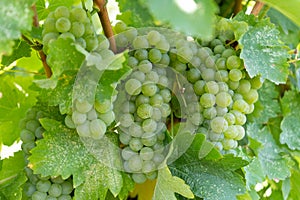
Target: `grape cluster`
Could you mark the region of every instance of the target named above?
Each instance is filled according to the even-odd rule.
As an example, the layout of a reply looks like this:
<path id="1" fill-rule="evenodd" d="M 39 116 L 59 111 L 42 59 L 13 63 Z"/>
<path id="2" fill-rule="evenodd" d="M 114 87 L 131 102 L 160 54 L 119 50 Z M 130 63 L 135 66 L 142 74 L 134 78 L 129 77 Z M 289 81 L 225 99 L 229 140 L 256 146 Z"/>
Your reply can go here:
<path id="1" fill-rule="evenodd" d="M 23 195 L 24 199 L 41 200 L 49 200 L 53 199 L 64 200 L 68 200 L 72 199 L 73 193 L 73 185 L 71 177 L 64 181 L 60 176 L 56 177 L 43 177 L 39 175 L 33 173 L 32 169 L 28 167 L 25 168 L 25 173 L 28 179 L 26 183 L 23 186 Z M 46 112 L 42 111 L 37 107 L 32 107 L 27 113 L 25 119 L 21 121 L 21 126 L 22 130 L 20 136 L 22 143 L 22 149 L 25 154 L 25 159 L 28 164 L 28 157 L 31 155 L 30 150 L 36 146 L 36 141 L 42 139 L 44 130 L 39 121 L 39 119 L 47 116 Z"/>
<path id="2" fill-rule="evenodd" d="M 78 134 L 82 137 L 89 137 L 95 139 L 101 139 L 106 132 L 107 128 L 115 119 L 115 115 L 112 109 L 112 101 L 106 99 L 102 101 L 95 100 L 94 106 L 85 100 L 81 101 L 76 99 L 75 103 L 74 110 L 71 115 L 66 115 L 65 122 L 66 126 L 72 129 L 76 128 Z"/>
<path id="3" fill-rule="evenodd" d="M 49 44 L 59 38 L 64 38 L 64 39 L 68 38 L 77 44 L 78 44 L 88 51 L 92 51 L 96 49 L 98 44 L 98 40 L 94 30 L 93 26 L 84 9 L 77 7 L 70 9 L 64 6 L 60 6 L 55 9 L 55 11 L 49 13 L 44 23 L 42 35 L 43 37 L 43 48 L 46 55 L 49 47 Z"/>

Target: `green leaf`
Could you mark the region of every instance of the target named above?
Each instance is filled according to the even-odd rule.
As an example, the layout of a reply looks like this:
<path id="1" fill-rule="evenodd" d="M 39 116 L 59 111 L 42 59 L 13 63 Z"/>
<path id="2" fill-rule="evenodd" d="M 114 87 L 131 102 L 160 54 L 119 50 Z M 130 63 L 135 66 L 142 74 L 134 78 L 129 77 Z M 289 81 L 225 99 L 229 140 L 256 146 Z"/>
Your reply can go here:
<path id="1" fill-rule="evenodd" d="M 52 78 L 54 79 L 59 77 L 64 71 L 71 70 L 75 70 L 80 68 L 85 58 L 85 56 L 76 49 L 75 44 L 71 42 L 73 41 L 70 39 L 64 39 L 60 38 L 49 44 L 49 52 L 48 56 L 47 61 L 51 68 L 53 73 Z"/>
<path id="2" fill-rule="evenodd" d="M 189 35 L 199 36 L 204 39 L 208 39 L 212 37 L 213 33 L 213 26 L 210 26 L 214 23 L 215 19 L 215 14 L 217 11 L 217 6 L 213 0 L 197 0 L 192 8 L 186 8 L 184 1 L 166 0 L 162 1 L 158 0 L 147 1 L 149 7 L 156 18 L 161 21 L 170 23 L 176 30 L 184 32 Z"/>
<path id="3" fill-rule="evenodd" d="M 90 154 L 81 141 L 76 131 L 67 128 L 59 122 L 49 119 L 40 119 L 41 123 L 45 130 L 46 130 L 43 134 L 44 138 L 38 141 L 37 142 L 37 146 L 31 150 L 32 155 L 29 158 L 31 166 L 35 173 L 40 174 L 43 176 L 57 176 L 61 175 L 65 179 L 72 175 L 73 175 L 74 188 L 78 186 L 84 182 L 86 177 L 85 176 L 84 171 L 88 170 L 91 165 L 95 164 L 95 158 Z"/>
<path id="4" fill-rule="evenodd" d="M 300 26 L 300 20 L 299 22 L 300 14 L 299 12 L 300 8 L 300 0 L 291 0 L 287 1 L 273 0 L 262 0 L 262 2 L 264 2 L 271 6 L 275 8 L 291 19 L 293 21 L 299 26 Z"/>
<path id="5" fill-rule="evenodd" d="M 185 184 L 184 180 L 180 179 L 179 177 L 173 176 L 172 175 L 170 171 L 167 167 L 158 170 L 158 174 L 156 187 L 155 187 L 153 199 L 156 200 L 176 200 L 175 193 L 175 192 L 185 197 L 190 198 L 190 199 L 195 197 L 189 186 Z"/>
<path id="6" fill-rule="evenodd" d="M 121 14 L 117 16 L 117 19 L 121 20 L 129 26 L 140 27 L 153 26 L 154 24 L 154 20 L 147 7 L 144 2 L 145 0 L 128 1 L 126 0 L 116 0 L 118 1 Z"/>
<path id="7" fill-rule="evenodd" d="M 279 38 L 279 32 L 272 23 L 270 23 L 268 19 L 263 19 L 265 20 L 260 21 L 249 27 L 249 30 L 238 40 L 242 50 L 240 56 L 244 61 L 246 69 L 250 77 L 253 77 L 257 75 L 261 75 L 262 77 L 271 81 L 277 84 L 281 83 L 285 83 L 288 75 L 288 65 L 287 61 L 288 55 L 287 50 L 284 45 L 280 43 Z"/>
<path id="8" fill-rule="evenodd" d="M 132 192 L 134 190 L 135 184 L 130 176 L 126 173 L 122 173 L 123 181 L 123 186 L 119 194 L 119 196 L 118 194 L 120 200 L 124 200 L 127 199 L 129 192 Z"/>
<path id="9" fill-rule="evenodd" d="M 300 188 L 300 184 L 299 186 L 300 178 L 300 174 L 299 170 L 292 170 L 292 174 L 290 178 L 290 186 L 291 188 L 290 193 L 289 195 L 290 199 L 300 199 L 300 192 L 299 194 Z"/>
<path id="10" fill-rule="evenodd" d="M 280 135 L 280 142 L 283 144 L 287 144 L 290 149 L 295 150 L 295 149 L 300 150 L 300 135 L 299 131 L 300 127 L 300 118 L 299 114 L 297 110 L 299 109 L 300 105 L 300 99 L 299 94 L 295 91 L 287 91 L 281 101 L 282 107 L 284 111 L 284 117 L 281 123 L 281 126 L 282 132 Z"/>
<path id="11" fill-rule="evenodd" d="M 220 159 L 209 160 L 205 159 L 199 160 L 198 153 L 202 147 L 196 144 L 203 139 L 199 136 L 194 138 L 195 139 L 189 150 L 182 156 L 177 160 L 169 166 L 172 173 L 186 181 L 195 195 L 208 200 L 213 199 L 223 200 L 232 199 L 236 199 L 236 195 L 240 194 L 244 194 L 246 191 L 242 177 L 234 171 L 248 164 L 248 162 L 238 157 L 234 157 L 231 155 L 227 155 Z"/>
<path id="12" fill-rule="evenodd" d="M 249 189 L 253 187 L 258 183 L 260 183 L 264 181 L 265 175 L 263 171 L 260 163 L 258 158 L 256 157 L 254 158 L 253 158 L 249 165 L 248 165 L 244 167 L 245 173 L 245 177 L 248 190 Z"/>
<path id="13" fill-rule="evenodd" d="M 31 6 L 36 0 L 0 0 L 0 22 L 1 26 L 0 31 L 0 60 L 3 54 L 9 56 L 12 52 L 12 48 L 14 44 L 14 40 L 20 38 L 22 31 L 30 30 L 31 28 L 33 12 Z"/>
<path id="14" fill-rule="evenodd" d="M 6 66 L 10 65 L 12 63 L 20 58 L 25 57 L 30 57 L 31 55 L 31 48 L 26 42 L 22 41 L 16 41 L 15 44 L 14 49 L 12 55 L 8 56 L 3 56 L 2 60 L 2 64 Z"/>
<path id="15" fill-rule="evenodd" d="M 267 175 L 269 179 L 276 179 L 283 180 L 288 177 L 290 176 L 290 171 L 289 169 L 291 164 L 289 158 L 285 155 L 284 150 L 279 147 L 268 129 L 268 127 L 264 127 L 260 128 L 259 125 L 252 123 L 254 124 L 248 124 L 247 127 L 247 132 L 249 136 L 262 144 L 263 145 L 258 148 L 258 155 L 257 155 L 261 166 L 265 175 Z"/>
<path id="16" fill-rule="evenodd" d="M 0 142 L 9 146 L 14 143 L 19 136 L 21 129 L 20 131 L 19 123 L 25 116 L 26 111 L 32 106 L 34 105 L 35 101 L 36 93 L 28 89 L 32 81 L 32 77 L 15 77 L 7 75 L 1 75 L 0 78 Z"/>
<path id="17" fill-rule="evenodd" d="M 2 168 L 0 172 L 0 190 L 3 196 L 7 199 L 9 199 L 20 200 L 22 196 L 22 190 L 21 186 L 25 183 L 27 179 L 24 173 L 25 161 L 23 152 L 18 152 L 14 154 L 14 156 L 3 160 Z M 0 195 L 0 199 L 2 199 L 1 197 Z"/>

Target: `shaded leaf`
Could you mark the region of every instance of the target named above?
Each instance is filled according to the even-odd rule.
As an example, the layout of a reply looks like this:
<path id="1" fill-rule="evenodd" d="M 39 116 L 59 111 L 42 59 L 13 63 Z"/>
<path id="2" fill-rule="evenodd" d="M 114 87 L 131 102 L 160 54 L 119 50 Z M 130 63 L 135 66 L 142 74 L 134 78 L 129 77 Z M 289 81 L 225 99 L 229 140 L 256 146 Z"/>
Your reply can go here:
<path id="1" fill-rule="evenodd" d="M 12 55 L 8 56 L 3 56 L 2 61 L 1 63 L 6 66 L 10 65 L 12 63 L 20 58 L 25 57 L 30 57 L 31 55 L 31 49 L 29 45 L 26 42 L 22 41 L 16 41 L 15 44 L 14 49 Z"/>
<path id="2" fill-rule="evenodd" d="M 156 184 L 156 180 L 147 180 L 145 183 L 141 184 L 136 184 L 133 192 L 131 194 L 130 192 L 130 197 L 135 198 L 133 197 L 138 197 L 139 200 L 151 200 L 153 199 L 154 191 Z"/>

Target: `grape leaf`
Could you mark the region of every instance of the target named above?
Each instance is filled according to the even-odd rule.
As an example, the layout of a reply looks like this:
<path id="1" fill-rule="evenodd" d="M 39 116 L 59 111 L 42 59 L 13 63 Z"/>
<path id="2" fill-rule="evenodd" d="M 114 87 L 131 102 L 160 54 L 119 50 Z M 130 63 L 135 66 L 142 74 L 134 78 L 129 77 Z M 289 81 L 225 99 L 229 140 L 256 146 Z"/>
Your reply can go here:
<path id="1" fill-rule="evenodd" d="M 154 26 L 153 22 L 154 20 L 148 9 L 145 5 L 143 0 L 130 1 L 124 0 L 117 0 L 121 14 L 117 16 L 117 19 L 121 20 L 125 23 L 130 26 L 139 27 Z"/>
<path id="2" fill-rule="evenodd" d="M 156 200 L 166 200 L 164 199 L 172 200 L 176 200 L 175 193 L 175 192 L 185 197 L 190 198 L 194 198 L 194 195 L 190 188 L 187 184 L 185 184 L 184 180 L 180 179 L 179 177 L 173 176 L 167 166 L 163 168 L 158 170 L 157 184 L 156 185 L 154 192 L 153 199 Z"/>
<path id="3" fill-rule="evenodd" d="M 59 122 L 54 120 L 44 118 L 44 119 L 39 120 L 46 131 L 43 134 L 44 138 L 38 141 L 36 147 L 31 150 L 32 155 L 29 158 L 31 166 L 35 173 L 40 174 L 44 176 L 57 176 L 61 175 L 65 179 L 72 175 L 73 175 L 74 188 L 83 183 L 85 179 L 85 175 L 83 172 L 89 169 L 89 167 L 95 163 L 94 157 L 90 154 L 81 141 L 76 131 L 67 128 Z"/>
<path id="4" fill-rule="evenodd" d="M 14 156 L 3 160 L 2 168 L 0 172 L 0 190 L 2 194 L 5 198 L 3 199 L 9 199 L 20 200 L 22 196 L 22 190 L 21 186 L 25 183 L 27 179 L 23 170 L 24 170 L 25 164 L 24 153 L 20 151 L 15 153 Z"/>
<path id="5" fill-rule="evenodd" d="M 299 186 L 300 178 L 300 174 L 299 170 L 292 170 L 292 174 L 290 178 L 290 185 L 291 189 L 289 195 L 290 199 L 300 199 L 300 192 L 299 194 L 300 188 L 300 184 Z"/>
<path id="6" fill-rule="evenodd" d="M 36 1 L 34 0 L 0 0 L 0 25 L 1 23 L 0 32 L 0 61 L 3 54 L 8 55 L 12 54 L 12 48 L 14 44 L 14 40 L 20 38 L 21 34 L 21 31 L 30 30 L 31 28 L 33 12 L 31 9 L 31 5 Z"/>
<path id="7" fill-rule="evenodd" d="M 197 145 L 198 142 L 202 140 L 202 137 L 195 137 L 194 142 L 185 154 L 169 166 L 172 173 L 173 174 L 185 180 L 188 185 L 190 185 L 191 189 L 196 196 L 209 200 L 212 199 L 221 199 L 219 200 L 235 199 L 237 194 L 244 194 L 246 191 L 242 178 L 239 174 L 234 171 L 248 164 L 248 162 L 238 157 L 233 157 L 232 155 L 228 155 L 220 159 L 215 159 L 211 160 L 205 159 L 199 160 L 198 156 L 201 146 Z"/>
<path id="8" fill-rule="evenodd" d="M 15 77 L 7 75 L 2 75 L 0 78 L 0 143 L 4 144 L 9 145 L 13 144 L 16 139 L 19 138 L 20 131 L 19 123 L 25 116 L 26 111 L 32 106 L 35 102 L 36 93 L 28 89 L 29 85 L 31 84 L 32 78 L 30 77 L 18 77 L 20 76 Z"/>
<path id="9" fill-rule="evenodd" d="M 187 33 L 185 34 L 199 36 L 204 39 L 210 39 L 213 33 L 213 26 L 211 26 L 215 20 L 215 14 L 217 11 L 217 6 L 213 0 L 197 0 L 191 9 L 185 6 L 183 1 L 167 0 L 162 1 L 158 0 L 148 0 L 147 3 L 152 12 L 157 19 L 166 22 L 170 23 L 175 29 Z"/>
<path id="10" fill-rule="evenodd" d="M 130 193 L 130 197 L 135 198 L 133 197 L 138 197 L 138 199 L 143 200 L 151 200 L 153 199 L 154 191 L 156 184 L 157 183 L 156 180 L 148 180 L 142 184 L 136 184 L 134 188 L 134 191 Z"/>
<path id="11" fill-rule="evenodd" d="M 245 173 L 246 184 L 248 189 L 250 189 L 256 185 L 258 183 L 260 183 L 264 181 L 265 175 L 263 171 L 260 163 L 258 158 L 256 157 L 254 157 L 250 163 L 250 164 L 244 167 Z"/>
<path id="12" fill-rule="evenodd" d="M 272 23 L 270 23 L 268 19 L 264 19 L 250 26 L 248 31 L 238 40 L 242 50 L 240 56 L 244 61 L 245 66 L 250 78 L 260 74 L 264 78 L 269 80 L 277 84 L 281 83 L 285 83 L 288 75 L 288 65 L 287 61 L 288 55 L 287 50 L 283 44 L 279 40 L 279 32 Z"/>
<path id="13" fill-rule="evenodd" d="M 31 48 L 26 42 L 22 41 L 16 41 L 15 44 L 14 49 L 12 55 L 8 56 L 3 56 L 2 60 L 2 64 L 6 66 L 10 65 L 12 63 L 18 59 L 24 57 L 30 57 L 31 55 Z"/>
<path id="14" fill-rule="evenodd" d="M 257 150 L 258 154 L 257 156 L 259 160 L 261 166 L 265 175 L 267 175 L 269 179 L 278 179 L 283 180 L 289 176 L 290 176 L 290 173 L 289 168 L 291 163 L 288 157 L 285 155 L 284 150 L 279 147 L 274 139 L 267 126 L 261 127 L 257 123 L 247 124 L 247 130 L 248 136 L 262 144 L 263 145 L 259 146 Z"/>
<path id="15" fill-rule="evenodd" d="M 130 175 L 126 174 L 127 173 L 122 173 L 123 181 L 123 186 L 118 196 L 120 200 L 124 200 L 127 199 L 128 195 L 128 193 L 133 191 L 135 186 L 135 184 L 131 178 Z"/>
<path id="16" fill-rule="evenodd" d="M 299 150 L 300 148 L 300 135 L 299 131 L 300 127 L 300 117 L 298 111 L 298 110 L 300 106 L 300 99 L 298 93 L 295 91 L 287 91 L 282 99 L 281 103 L 282 105 L 284 117 L 281 123 L 281 127 L 282 131 L 280 135 L 280 142 L 283 144 L 287 144 L 290 149 L 295 150 L 295 149 Z"/>
<path id="17" fill-rule="evenodd" d="M 299 26 L 300 26 L 299 17 L 300 19 L 300 12 L 299 14 L 300 6 L 300 1 L 298 0 L 281 1 L 279 0 L 262 0 L 262 2 L 264 2 L 275 8 L 281 12 L 292 20 Z"/>

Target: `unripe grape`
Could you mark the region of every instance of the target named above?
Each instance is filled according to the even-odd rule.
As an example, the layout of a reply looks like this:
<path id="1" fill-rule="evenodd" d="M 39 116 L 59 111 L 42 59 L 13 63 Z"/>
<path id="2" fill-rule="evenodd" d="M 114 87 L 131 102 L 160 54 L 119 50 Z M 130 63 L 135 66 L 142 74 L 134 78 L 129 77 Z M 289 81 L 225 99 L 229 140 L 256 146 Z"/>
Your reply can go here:
<path id="1" fill-rule="evenodd" d="M 230 127 L 229 125 L 227 129 L 224 133 L 224 136 L 229 139 L 235 139 L 235 136 L 236 138 L 238 134 L 237 130 L 236 125 L 230 125 Z"/>
<path id="2" fill-rule="evenodd" d="M 48 194 L 43 192 L 37 191 L 35 191 L 32 195 L 31 199 L 34 200 L 46 200 L 47 195 Z"/>
<path id="3" fill-rule="evenodd" d="M 131 78 L 135 79 L 141 82 L 141 83 L 144 82 L 146 77 L 144 72 L 141 71 L 143 70 L 137 70 L 139 71 L 135 71 L 131 74 Z M 151 67 L 152 69 L 152 64 Z M 142 62 L 144 62 L 143 60 Z"/>
<path id="4" fill-rule="evenodd" d="M 115 119 L 115 116 L 114 111 L 111 110 L 103 114 L 98 114 L 98 116 L 107 126 L 111 124 Z M 95 119 L 90 119 L 93 120 Z"/>
<path id="5" fill-rule="evenodd" d="M 187 70 L 187 75 L 186 75 L 189 82 L 194 83 L 199 80 L 201 76 L 201 72 L 196 68 L 191 68 L 188 72 Z"/>
<path id="6" fill-rule="evenodd" d="M 87 117 L 87 115 L 79 112 L 78 111 L 74 111 L 72 114 L 72 119 L 74 123 L 74 124 L 79 125 L 77 124 L 82 124 L 86 121 Z"/>
<path id="7" fill-rule="evenodd" d="M 76 37 L 78 38 L 83 36 L 85 32 L 85 25 L 83 23 L 77 22 L 73 22 L 71 26 L 70 32 Z"/>
<path id="8" fill-rule="evenodd" d="M 240 140 L 244 138 L 245 134 L 245 129 L 240 125 L 236 125 L 236 129 L 238 134 L 237 135 L 234 139 L 236 140 Z"/>
<path id="9" fill-rule="evenodd" d="M 81 113 L 86 113 L 92 109 L 93 105 L 89 103 L 89 102 L 85 100 L 81 101 L 82 100 L 76 100 L 75 105 L 76 110 L 80 112 Z"/>
<path id="10" fill-rule="evenodd" d="M 134 123 L 134 119 L 133 115 L 128 113 L 123 113 L 125 114 L 122 114 L 119 118 L 120 125 L 123 127 L 129 127 Z M 143 105 L 145 105 L 144 103 Z"/>
<path id="11" fill-rule="evenodd" d="M 132 179 L 133 179 L 135 183 L 141 184 L 145 182 L 147 179 L 147 177 L 142 173 L 136 173 L 132 174 Z"/>
<path id="12" fill-rule="evenodd" d="M 90 131 L 89 122 L 87 121 L 84 122 L 86 123 L 80 124 L 80 125 L 76 127 L 77 132 L 80 137 L 90 137 L 91 135 Z"/>
<path id="13" fill-rule="evenodd" d="M 137 172 L 141 170 L 142 168 L 143 161 L 142 160 L 139 155 L 133 155 L 128 161 L 128 166 L 133 172 Z"/>
<path id="14" fill-rule="evenodd" d="M 155 95 L 158 90 L 157 85 L 153 83 L 148 83 L 143 85 L 142 85 L 141 89 L 142 93 L 146 96 L 150 96 L 148 97 Z"/>
<path id="15" fill-rule="evenodd" d="M 144 173 L 151 173 L 149 172 L 155 171 L 156 167 L 155 163 L 153 161 L 149 160 L 143 162 L 142 171 Z"/>
<path id="16" fill-rule="evenodd" d="M 215 79 L 215 71 L 214 69 L 206 68 L 208 69 L 203 69 L 205 70 L 201 71 L 202 72 L 201 75 L 203 79 L 203 80 L 208 81 L 214 81 Z"/>
<path id="17" fill-rule="evenodd" d="M 129 134 L 133 137 L 141 137 L 143 133 L 143 130 L 140 124 L 136 123 L 133 123 L 129 128 Z"/>
<path id="18" fill-rule="evenodd" d="M 161 54 L 160 50 L 154 48 L 150 50 L 149 53 L 149 60 L 153 63 L 157 63 L 161 60 L 162 56 L 162 52 Z"/>
<path id="19" fill-rule="evenodd" d="M 74 8 L 70 11 L 70 19 L 73 23 L 75 21 L 82 22 L 86 22 L 87 18 L 87 16 L 85 10 L 84 10 L 81 8 L 76 7 Z"/>
<path id="20" fill-rule="evenodd" d="M 238 144 L 237 143 L 235 140 L 231 139 L 226 139 L 226 137 L 223 141 L 222 139 L 222 144 L 224 149 L 227 150 L 236 148 Z"/>
<path id="21" fill-rule="evenodd" d="M 53 184 L 52 184 L 48 192 L 49 194 L 50 195 L 54 197 L 59 197 L 62 193 L 62 186 L 59 184 L 55 184 L 57 183 Z"/>
<path id="22" fill-rule="evenodd" d="M 67 195 L 71 193 L 73 190 L 73 184 L 69 181 L 65 181 L 61 184 L 62 188 L 62 193 L 63 195 Z"/>
<path id="23" fill-rule="evenodd" d="M 157 128 L 157 122 L 156 124 L 155 120 L 151 119 L 145 119 L 142 124 L 142 127 L 145 132 L 154 133 Z"/>
<path id="24" fill-rule="evenodd" d="M 249 108 L 249 106 L 246 101 L 242 100 L 244 99 L 239 99 L 237 100 L 233 103 L 232 109 L 233 108 L 235 110 L 240 111 L 242 113 L 246 113 Z"/>
<path id="25" fill-rule="evenodd" d="M 125 145 L 129 145 L 129 143 L 132 137 L 128 134 L 123 132 L 122 131 L 119 135 L 119 139 L 121 143 Z"/>
<path id="26" fill-rule="evenodd" d="M 159 42 L 161 38 L 160 33 L 154 30 L 150 31 L 147 35 L 147 38 L 149 42 L 150 45 L 155 45 Z"/>
<path id="27" fill-rule="evenodd" d="M 214 81 L 210 81 L 208 82 L 207 82 L 204 89 L 205 89 L 205 92 L 212 94 L 217 94 L 219 92 L 219 88 L 218 84 Z"/>
<path id="28" fill-rule="evenodd" d="M 140 71 L 144 73 L 147 73 L 151 71 L 152 69 L 152 63 L 148 60 L 144 59 L 146 60 L 143 60 L 139 63 L 137 67 L 139 70 Z"/>
<path id="29" fill-rule="evenodd" d="M 230 69 L 229 75 L 229 79 L 233 81 L 239 81 L 242 77 L 242 72 L 238 69 L 232 69 L 231 71 Z"/>
<path id="30" fill-rule="evenodd" d="M 237 92 L 241 94 L 245 94 L 249 92 L 251 88 L 251 85 L 249 81 L 244 79 L 239 82 L 239 87 L 237 88 Z"/>
<path id="31" fill-rule="evenodd" d="M 141 82 L 136 79 L 128 79 L 130 80 L 126 81 L 125 85 L 125 89 L 128 94 L 131 95 L 138 95 L 142 90 L 141 86 L 142 88 L 142 86 Z"/>
<path id="32" fill-rule="evenodd" d="M 107 112 L 112 109 L 111 101 L 109 99 L 105 99 L 103 100 L 95 100 L 94 106 L 97 112 L 98 112 L 102 114 L 103 114 Z"/>
<path id="33" fill-rule="evenodd" d="M 144 145 L 147 146 L 153 146 L 157 141 L 157 137 L 155 133 L 149 132 L 148 133 L 144 133 L 142 136 L 141 140 Z"/>
<path id="34" fill-rule="evenodd" d="M 200 103 L 204 108 L 208 108 L 214 106 L 216 102 L 216 98 L 215 95 L 208 93 L 204 93 L 200 98 Z"/>
<path id="35" fill-rule="evenodd" d="M 58 19 L 62 17 L 69 18 L 70 15 L 69 10 L 67 7 L 63 6 L 60 6 L 56 8 L 54 12 L 54 15 L 56 19 Z"/>
<path id="36" fill-rule="evenodd" d="M 114 27 L 115 32 L 118 33 L 124 32 L 126 30 L 127 26 L 124 22 L 120 21 L 116 23 Z"/>
<path id="37" fill-rule="evenodd" d="M 228 126 L 228 122 L 226 121 L 224 117 L 217 117 L 213 119 L 212 119 L 210 123 L 211 128 L 214 132 L 219 133 L 221 133 L 227 130 Z"/>
<path id="38" fill-rule="evenodd" d="M 151 105 L 147 104 L 144 104 L 140 105 L 137 109 L 137 114 L 140 118 L 145 119 L 146 119 L 151 117 L 153 113 L 153 109 Z"/>
<path id="39" fill-rule="evenodd" d="M 106 131 L 106 124 L 100 119 L 96 119 L 92 121 L 91 121 L 89 125 L 91 136 L 95 139 L 101 139 L 104 135 Z"/>
<path id="40" fill-rule="evenodd" d="M 154 153 L 152 149 L 148 147 L 143 147 L 140 151 L 140 157 L 144 160 L 152 160 L 153 156 L 154 156 Z"/>
<path id="41" fill-rule="evenodd" d="M 247 93 L 244 93 L 243 95 L 244 99 L 248 104 L 252 104 L 256 102 L 258 99 L 258 94 L 257 90 L 253 89 L 249 89 L 251 90 Z"/>
<path id="42" fill-rule="evenodd" d="M 57 20 L 55 25 L 58 32 L 63 32 L 61 33 L 69 31 L 71 27 L 71 23 L 68 18 L 62 17 Z"/>
<path id="43" fill-rule="evenodd" d="M 132 150 L 137 152 L 138 151 L 142 149 L 143 145 L 142 141 L 140 140 L 142 139 L 136 138 L 132 138 L 129 143 L 129 146 Z"/>
<path id="44" fill-rule="evenodd" d="M 133 41 L 133 47 L 136 49 L 143 49 L 143 48 L 145 49 L 149 47 L 149 44 L 146 37 L 142 36 L 137 36 Z"/>
<path id="45" fill-rule="evenodd" d="M 25 143 L 31 142 L 35 140 L 35 136 L 34 133 L 26 129 L 23 129 L 20 134 L 20 138 L 24 144 Z"/>
<path id="46" fill-rule="evenodd" d="M 39 181 L 38 181 L 36 185 L 36 189 L 41 192 L 45 192 L 44 193 L 48 192 L 48 190 L 49 190 L 51 186 L 51 182 L 48 180 L 41 180 Z"/>

